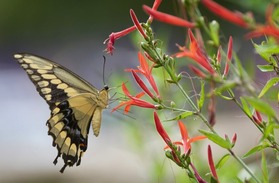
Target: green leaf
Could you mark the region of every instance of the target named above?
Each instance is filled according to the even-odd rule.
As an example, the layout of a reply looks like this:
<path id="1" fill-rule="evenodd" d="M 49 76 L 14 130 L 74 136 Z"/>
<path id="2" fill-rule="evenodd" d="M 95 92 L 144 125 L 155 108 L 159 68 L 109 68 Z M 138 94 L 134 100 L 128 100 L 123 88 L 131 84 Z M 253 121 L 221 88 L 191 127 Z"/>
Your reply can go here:
<path id="1" fill-rule="evenodd" d="M 243 97 L 240 97 L 241 102 L 242 104 L 242 108 L 246 114 L 250 117 L 252 116 L 252 111 L 249 107 L 248 103 L 246 101 Z"/>
<path id="2" fill-rule="evenodd" d="M 244 74 L 244 69 L 241 62 L 239 58 L 234 54 L 234 57 L 236 65 L 237 72 L 239 73 L 239 77 L 241 77 L 242 78 Z"/>
<path id="3" fill-rule="evenodd" d="M 232 147 L 232 144 L 224 139 L 218 135 L 208 131 L 202 130 L 198 130 L 210 140 L 216 144 L 224 148 L 229 149 Z"/>
<path id="4" fill-rule="evenodd" d="M 243 157 L 244 158 L 245 158 L 255 153 L 259 152 L 264 149 L 270 146 L 266 144 L 262 144 L 257 146 L 256 146 L 247 152 Z"/>
<path id="5" fill-rule="evenodd" d="M 262 45 L 258 45 L 254 43 L 253 44 L 255 49 L 258 54 L 268 62 L 271 63 L 272 61 L 270 59 L 272 54 L 274 54 L 279 53 L 279 46 L 274 44 L 270 44 L 270 45 L 266 43 L 260 44 Z"/>
<path id="6" fill-rule="evenodd" d="M 267 103 L 261 100 L 261 99 L 250 97 L 245 97 L 245 98 L 251 106 L 255 108 L 258 111 L 270 117 L 276 118 L 276 114 L 272 107 Z"/>
<path id="7" fill-rule="evenodd" d="M 263 177 L 263 182 L 265 183 L 269 183 L 268 169 L 265 155 L 264 151 L 262 151 L 262 155 L 261 160 L 262 160 L 261 162 L 261 166 Z"/>
<path id="8" fill-rule="evenodd" d="M 219 87 L 214 90 L 216 91 L 214 91 L 216 94 L 221 93 L 225 90 L 231 89 L 235 87 L 237 84 L 237 83 L 233 81 L 229 81 Z"/>
<path id="9" fill-rule="evenodd" d="M 199 110 L 201 110 L 203 106 L 205 99 L 205 94 L 204 87 L 205 83 L 203 82 L 201 82 L 201 86 L 200 97 L 198 101 L 198 106 Z"/>
<path id="10" fill-rule="evenodd" d="M 227 161 L 231 156 L 230 154 L 225 154 L 218 162 L 215 167 L 216 169 L 220 169 Z"/>
<path id="11" fill-rule="evenodd" d="M 274 67 L 271 65 L 257 65 L 258 69 L 263 72 L 274 72 Z"/>
<path id="12" fill-rule="evenodd" d="M 263 138 L 267 138 L 268 137 L 273 139 L 274 141 L 274 130 L 275 126 L 274 122 L 269 121 L 271 122 L 267 123 L 266 128 L 264 130 L 264 134 Z"/>
<path id="13" fill-rule="evenodd" d="M 261 91 L 258 97 L 260 98 L 273 86 L 279 82 L 279 77 L 275 77 L 271 79 L 267 81 L 267 82 Z"/>
<path id="14" fill-rule="evenodd" d="M 182 113 L 175 117 L 171 119 L 163 120 L 166 121 L 172 121 L 176 120 L 185 119 L 185 118 L 190 116 L 194 114 L 194 112 L 192 111 L 186 111 Z"/>
<path id="15" fill-rule="evenodd" d="M 226 96 L 219 93 L 218 96 L 219 96 L 225 100 L 233 100 L 235 98 L 227 96 Z"/>

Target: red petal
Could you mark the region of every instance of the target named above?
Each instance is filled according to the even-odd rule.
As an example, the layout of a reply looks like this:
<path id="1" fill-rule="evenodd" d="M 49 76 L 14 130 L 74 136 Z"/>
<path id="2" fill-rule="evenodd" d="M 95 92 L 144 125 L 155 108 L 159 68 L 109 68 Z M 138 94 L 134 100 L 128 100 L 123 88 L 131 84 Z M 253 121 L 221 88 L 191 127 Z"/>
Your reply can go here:
<path id="1" fill-rule="evenodd" d="M 144 91 L 152 98 L 154 98 L 154 96 L 153 95 L 141 79 L 136 73 L 133 69 L 132 71 L 132 74 L 137 83 L 143 90 Z"/>
<path id="2" fill-rule="evenodd" d="M 175 17 L 175 16 L 160 12 L 153 9 L 145 5 L 143 5 L 143 7 L 144 11 L 155 19 L 162 22 L 178 26 L 189 27 L 187 28 L 192 28 L 196 25 L 194 23 L 190 22 L 187 21 L 181 18 Z"/>
<path id="3" fill-rule="evenodd" d="M 201 1 L 204 5 L 205 6 L 213 13 L 217 15 L 221 18 L 222 18 L 242 27 L 247 28 L 248 26 L 244 19 L 239 13 L 235 13 L 227 9 L 222 6 L 211 0 L 201 0 Z"/>
<path id="4" fill-rule="evenodd" d="M 208 145 L 208 158 L 209 166 L 213 176 L 217 181 L 218 179 L 217 172 L 216 171 L 213 160 L 212 153 L 210 145 Z"/>
<path id="5" fill-rule="evenodd" d="M 156 112 L 154 112 L 154 118 L 156 129 L 157 131 L 166 143 L 168 145 L 170 145 L 172 143 L 170 138 L 167 133 L 163 127 L 159 118 Z"/>

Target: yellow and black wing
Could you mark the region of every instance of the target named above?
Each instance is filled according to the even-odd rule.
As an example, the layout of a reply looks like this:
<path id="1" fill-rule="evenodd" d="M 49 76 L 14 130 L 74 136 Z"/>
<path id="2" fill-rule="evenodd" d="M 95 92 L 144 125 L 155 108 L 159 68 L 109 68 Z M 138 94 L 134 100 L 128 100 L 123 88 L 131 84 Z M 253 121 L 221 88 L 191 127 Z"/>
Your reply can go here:
<path id="1" fill-rule="evenodd" d="M 45 99 L 49 106 L 52 114 L 47 122 L 48 129 L 48 134 L 53 137 L 53 146 L 57 146 L 58 154 L 53 163 L 56 164 L 58 158 L 62 156 L 64 161 L 64 165 L 60 171 L 62 173 L 67 166 L 80 165 L 82 154 L 86 151 L 87 147 L 88 131 L 89 133 L 90 123 L 92 122 L 93 131 L 95 136 L 98 136 L 100 129 L 102 113 L 102 110 L 108 106 L 108 87 L 106 86 L 100 91 L 80 77 L 74 73 L 60 65 L 44 58 L 28 54 L 15 54 L 13 58 L 16 58 L 23 69 L 24 69 L 35 86 L 40 95 Z"/>

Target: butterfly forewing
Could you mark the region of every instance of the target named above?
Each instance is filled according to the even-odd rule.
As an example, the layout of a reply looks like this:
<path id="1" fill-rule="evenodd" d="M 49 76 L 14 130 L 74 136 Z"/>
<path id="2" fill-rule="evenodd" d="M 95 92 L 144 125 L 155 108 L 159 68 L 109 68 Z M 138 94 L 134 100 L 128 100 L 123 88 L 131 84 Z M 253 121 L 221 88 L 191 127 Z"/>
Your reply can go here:
<path id="1" fill-rule="evenodd" d="M 58 158 L 62 155 L 65 164 L 60 171 L 63 172 L 66 167 L 80 164 L 82 154 L 87 150 L 87 139 L 91 121 L 92 121 L 93 131 L 96 136 L 98 136 L 100 128 L 102 111 L 108 104 L 108 86 L 99 92 L 98 90 L 83 79 L 74 73 L 60 65 L 49 60 L 29 54 L 16 54 L 14 57 L 16 58 L 23 69 L 24 69 L 35 86 L 40 95 L 44 98 L 49 105 L 51 112 L 51 116 L 47 122 L 49 130 L 47 133 L 53 137 L 53 146 L 57 146 L 58 154 L 53 163 L 56 164 Z"/>

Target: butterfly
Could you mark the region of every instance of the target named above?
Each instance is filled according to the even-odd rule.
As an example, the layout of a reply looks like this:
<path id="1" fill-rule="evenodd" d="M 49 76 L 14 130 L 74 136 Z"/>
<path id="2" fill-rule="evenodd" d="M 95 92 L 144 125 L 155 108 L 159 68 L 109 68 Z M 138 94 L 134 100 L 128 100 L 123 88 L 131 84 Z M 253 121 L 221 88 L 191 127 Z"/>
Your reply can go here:
<path id="1" fill-rule="evenodd" d="M 48 135 L 53 136 L 53 143 L 52 145 L 57 147 L 58 154 L 53 163 L 56 164 L 60 156 L 64 161 L 64 165 L 59 172 L 63 173 L 66 167 L 75 165 L 79 166 L 81 162 L 81 158 L 87 147 L 88 135 L 90 127 L 90 123 L 92 123 L 93 131 L 95 136 L 99 136 L 102 114 L 102 110 L 108 107 L 108 86 L 106 86 L 100 91 L 76 74 L 64 67 L 56 63 L 44 58 L 29 54 L 15 54 L 14 57 L 26 72 L 42 98 L 47 102 L 51 111 L 50 117 L 46 124 L 48 127 Z"/>

